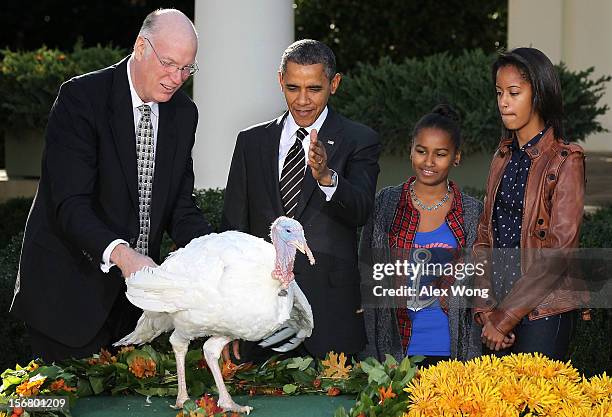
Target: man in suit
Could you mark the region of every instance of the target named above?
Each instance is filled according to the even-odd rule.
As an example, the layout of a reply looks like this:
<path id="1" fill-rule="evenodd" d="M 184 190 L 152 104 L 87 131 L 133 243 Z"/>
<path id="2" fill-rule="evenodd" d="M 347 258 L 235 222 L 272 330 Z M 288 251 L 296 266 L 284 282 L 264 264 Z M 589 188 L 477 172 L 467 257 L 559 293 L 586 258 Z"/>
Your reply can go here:
<path id="1" fill-rule="evenodd" d="M 33 354 L 48 361 L 89 356 L 132 331 L 141 312 L 126 300 L 125 281 L 134 272 L 159 262 L 162 233 L 167 230 L 177 246 L 186 245 L 192 238 L 211 232 L 211 227 L 197 207 L 192 196 L 194 181 L 191 156 L 198 116 L 196 106 L 179 88 L 196 70 L 197 37 L 193 25 L 183 13 L 173 9 L 154 11 L 146 18 L 135 42 L 132 55 L 111 67 L 71 79 L 62 85 L 49 117 L 39 186 L 26 226 L 12 312 L 26 322 L 30 333 Z"/>
<path id="2" fill-rule="evenodd" d="M 372 209 L 379 166 L 380 143 L 377 134 L 369 128 L 337 114 L 327 104 L 330 95 L 335 93 L 342 77 L 336 71 L 334 54 L 325 44 L 312 40 L 301 40 L 290 45 L 283 54 L 278 76 L 281 89 L 286 99 L 288 110 L 278 118 L 244 130 L 238 134 L 225 193 L 222 228 L 239 230 L 269 240 L 269 228 L 274 219 L 285 214 L 298 220 L 304 228 L 306 237 L 316 259 L 316 265 L 310 266 L 306 257 L 298 253 L 294 266 L 295 277 L 312 306 L 315 327 L 312 336 L 303 343 L 307 353 L 323 358 L 329 350 L 356 353 L 363 348 L 365 341 L 363 318 L 360 307 L 360 281 L 357 264 L 357 229 L 365 223 Z"/>

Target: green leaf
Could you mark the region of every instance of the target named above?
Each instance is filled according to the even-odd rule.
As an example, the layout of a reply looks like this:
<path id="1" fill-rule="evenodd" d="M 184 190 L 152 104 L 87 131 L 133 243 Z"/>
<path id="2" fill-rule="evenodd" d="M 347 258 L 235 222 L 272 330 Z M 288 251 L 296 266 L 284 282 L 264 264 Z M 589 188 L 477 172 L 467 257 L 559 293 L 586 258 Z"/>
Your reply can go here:
<path id="1" fill-rule="evenodd" d="M 190 395 L 195 397 L 199 397 L 205 392 L 207 387 L 206 386 L 202 381 L 194 381 L 190 383 L 188 383 L 188 391 Z"/>
<path id="2" fill-rule="evenodd" d="M 158 365 L 161 361 L 160 354 L 150 345 L 146 345 L 142 347 L 142 351 L 147 352 L 153 361 Z"/>
<path id="3" fill-rule="evenodd" d="M 291 394 L 295 393 L 298 387 L 296 385 L 292 384 L 285 384 L 283 387 L 283 392 L 286 394 Z"/>
<path id="4" fill-rule="evenodd" d="M 391 355 L 389 354 L 385 354 L 385 359 L 384 364 L 390 367 L 392 366 L 396 366 L 398 363 L 396 359 Z"/>
<path id="5" fill-rule="evenodd" d="M 105 378 L 101 376 L 90 376 L 89 378 L 89 382 L 93 391 L 94 395 L 97 395 L 103 392 L 104 392 L 105 386 L 104 384 Z"/>
<path id="6" fill-rule="evenodd" d="M 186 354 L 185 361 L 186 365 L 197 364 L 202 358 L 203 360 L 203 351 L 200 349 L 193 349 L 195 350 L 191 350 Z M 176 358 L 172 357 L 166 362 L 166 365 L 170 365 L 170 362 L 172 362 L 172 366 L 176 367 L 175 359 Z M 171 366 L 166 366 L 170 369 L 172 369 Z"/>
<path id="7" fill-rule="evenodd" d="M 386 372 L 385 372 L 383 368 L 372 368 L 368 374 L 368 383 L 375 382 L 379 385 L 385 385 L 389 383 L 390 379 Z"/>
<path id="8" fill-rule="evenodd" d="M 41 366 L 36 370 L 35 374 L 40 374 L 46 377 L 51 380 L 55 380 L 62 371 L 62 368 L 61 368 L 57 366 Z"/>
<path id="9" fill-rule="evenodd" d="M 184 415 L 189 415 L 189 413 L 195 411 L 197 407 L 197 406 L 194 400 L 188 399 L 183 405 L 183 409 Z"/>
<path id="10" fill-rule="evenodd" d="M 312 357 L 298 357 L 294 358 L 291 358 L 290 362 L 287 364 L 287 368 L 292 369 L 298 368 L 301 371 L 305 371 L 311 365 L 313 361 Z"/>
<path id="11" fill-rule="evenodd" d="M 416 355 L 411 357 L 411 362 L 412 364 L 416 364 L 422 362 L 425 358 L 425 356 L 420 355 Z"/>
<path id="12" fill-rule="evenodd" d="M 335 410 L 333 417 L 349 417 L 345 408 L 341 406 Z"/>
<path id="13" fill-rule="evenodd" d="M 316 377 L 316 371 L 311 368 L 303 372 L 298 371 L 294 371 L 290 373 L 291 376 L 294 382 L 298 384 L 311 386 L 313 381 Z"/>
<path id="14" fill-rule="evenodd" d="M 401 362 L 399 365 L 398 370 L 403 373 L 407 372 L 409 369 L 414 367 L 410 359 L 411 358 L 405 357 Z"/>
<path id="15" fill-rule="evenodd" d="M 88 379 L 83 378 L 79 378 L 79 380 L 77 384 L 77 390 L 76 395 L 79 397 L 85 397 L 94 395 L 94 393 L 90 383 Z"/>
<path id="16" fill-rule="evenodd" d="M 402 379 L 401 381 L 401 385 L 405 387 L 408 383 L 416 374 L 416 367 L 413 367 L 407 370 L 405 375 Z"/>

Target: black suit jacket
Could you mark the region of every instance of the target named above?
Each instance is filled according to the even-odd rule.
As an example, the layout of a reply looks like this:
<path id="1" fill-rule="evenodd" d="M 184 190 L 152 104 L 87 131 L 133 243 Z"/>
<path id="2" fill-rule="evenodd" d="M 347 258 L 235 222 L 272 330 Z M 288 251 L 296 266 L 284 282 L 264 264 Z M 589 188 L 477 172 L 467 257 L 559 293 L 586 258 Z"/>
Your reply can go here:
<path id="1" fill-rule="evenodd" d="M 361 351 L 366 341 L 362 314 L 358 312 L 361 303 L 357 262 L 358 227 L 365 224 L 372 209 L 379 166 L 378 161 L 380 146 L 378 135 L 368 127 L 354 122 L 330 110 L 317 138 L 325 144 L 328 160 L 328 166 L 339 174 L 339 179 L 336 191 L 329 203 L 307 167 L 295 216 L 304 228 L 306 239 L 316 259 L 316 265 L 310 266 L 305 256 L 298 252 L 294 268 L 296 279 L 312 306 L 315 327 L 312 336 L 305 341 L 306 348 L 313 354 L 322 357 L 330 350 L 354 353 Z M 287 113 L 277 119 L 246 129 L 238 135 L 225 193 L 222 228 L 238 230 L 269 240 L 270 225 L 278 217 L 284 215 L 279 188 L 278 160 L 280 136 Z"/>
<path id="2" fill-rule="evenodd" d="M 26 226 L 15 297 L 11 311 L 39 331 L 69 346 L 78 347 L 84 345 L 101 329 L 117 296 L 124 296 L 125 282 L 116 266 L 106 275 L 100 269 L 103 251 L 114 239 L 123 238 L 134 247 L 139 233 L 136 140 L 126 58 L 114 66 L 72 79 L 63 84 L 51 111 L 45 139 L 40 183 Z M 165 229 L 180 247 L 193 238 L 210 232 L 210 226 L 195 204 L 193 197 L 194 178 L 191 154 L 197 122 L 197 110 L 194 103 L 180 90 L 167 103 L 160 103 L 150 224 L 149 255 L 158 263 L 162 236 Z"/>

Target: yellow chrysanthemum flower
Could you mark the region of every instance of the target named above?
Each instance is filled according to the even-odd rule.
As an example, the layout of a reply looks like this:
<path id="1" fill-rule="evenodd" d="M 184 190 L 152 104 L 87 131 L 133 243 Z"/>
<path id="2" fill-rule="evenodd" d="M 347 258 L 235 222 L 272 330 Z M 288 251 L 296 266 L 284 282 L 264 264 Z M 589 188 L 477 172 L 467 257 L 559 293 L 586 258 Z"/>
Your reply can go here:
<path id="1" fill-rule="evenodd" d="M 413 417 L 446 416 L 510 417 L 521 416 L 530 417 L 585 416 L 612 416 L 612 379 L 605 374 L 590 379 L 580 378 L 577 370 L 568 362 L 555 361 L 537 353 L 535 354 L 513 354 L 501 358 L 494 356 L 484 356 L 464 363 L 456 361 L 444 361 L 420 371 L 417 377 L 410 381 L 405 391 L 409 393 L 410 403 L 406 416 Z"/>

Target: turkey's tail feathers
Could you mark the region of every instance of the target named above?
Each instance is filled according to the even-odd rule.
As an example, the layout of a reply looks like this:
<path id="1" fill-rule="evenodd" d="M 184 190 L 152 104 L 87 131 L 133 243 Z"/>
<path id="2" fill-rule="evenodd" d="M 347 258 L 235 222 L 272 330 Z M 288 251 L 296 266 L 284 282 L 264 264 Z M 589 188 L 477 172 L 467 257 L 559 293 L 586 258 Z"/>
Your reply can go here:
<path id="1" fill-rule="evenodd" d="M 263 347 L 268 347 L 278 343 L 292 336 L 292 338 L 282 345 L 271 349 L 277 352 L 287 352 L 294 349 L 308 337 L 312 334 L 314 323 L 311 307 L 307 299 L 295 281 L 291 281 L 290 291 L 293 295 L 293 306 L 289 318 L 282 329 L 260 342 L 259 345 Z"/>
<path id="2" fill-rule="evenodd" d="M 174 328 L 172 317 L 168 314 L 164 313 L 150 312 L 145 312 L 140 318 L 133 332 L 113 344 L 115 346 L 120 346 L 146 343 L 151 341 L 161 334 L 171 330 Z"/>

